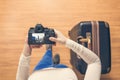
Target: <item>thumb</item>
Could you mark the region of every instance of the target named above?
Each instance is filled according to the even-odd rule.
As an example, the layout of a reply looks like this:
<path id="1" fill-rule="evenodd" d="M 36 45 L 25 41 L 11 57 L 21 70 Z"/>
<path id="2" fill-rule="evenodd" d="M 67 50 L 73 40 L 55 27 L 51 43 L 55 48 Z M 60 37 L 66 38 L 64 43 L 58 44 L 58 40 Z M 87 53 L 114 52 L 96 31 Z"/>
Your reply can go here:
<path id="1" fill-rule="evenodd" d="M 49 39 L 50 41 L 57 42 L 57 38 L 54 37 L 50 37 Z"/>

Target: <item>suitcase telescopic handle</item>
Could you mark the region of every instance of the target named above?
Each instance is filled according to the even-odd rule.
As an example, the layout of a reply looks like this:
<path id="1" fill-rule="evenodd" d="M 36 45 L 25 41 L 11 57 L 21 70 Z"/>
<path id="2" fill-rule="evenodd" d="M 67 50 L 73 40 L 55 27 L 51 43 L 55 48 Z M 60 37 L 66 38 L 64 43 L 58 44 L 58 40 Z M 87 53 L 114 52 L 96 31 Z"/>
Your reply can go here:
<path id="1" fill-rule="evenodd" d="M 80 43 L 84 46 L 85 43 L 87 43 L 87 49 L 88 47 L 91 51 L 91 33 L 89 32 L 86 33 L 86 38 L 81 37 L 83 36 L 78 36 L 78 38 L 77 38 L 79 43 Z"/>

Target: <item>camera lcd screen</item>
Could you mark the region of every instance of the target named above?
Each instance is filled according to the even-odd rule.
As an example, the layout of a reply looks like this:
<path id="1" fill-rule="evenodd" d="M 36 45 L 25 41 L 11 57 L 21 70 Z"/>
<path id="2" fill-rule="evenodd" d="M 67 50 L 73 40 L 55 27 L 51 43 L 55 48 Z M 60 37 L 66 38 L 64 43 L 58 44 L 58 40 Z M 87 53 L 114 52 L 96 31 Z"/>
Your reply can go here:
<path id="1" fill-rule="evenodd" d="M 32 36 L 32 41 L 36 42 L 37 43 L 41 43 L 45 40 L 44 39 L 45 34 L 43 33 L 33 33 Z"/>

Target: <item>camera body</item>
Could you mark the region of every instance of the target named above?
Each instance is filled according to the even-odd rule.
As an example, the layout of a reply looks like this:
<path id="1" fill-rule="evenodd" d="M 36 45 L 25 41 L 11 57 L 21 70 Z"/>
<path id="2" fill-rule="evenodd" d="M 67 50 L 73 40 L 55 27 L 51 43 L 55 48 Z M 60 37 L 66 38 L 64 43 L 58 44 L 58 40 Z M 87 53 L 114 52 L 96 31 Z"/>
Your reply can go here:
<path id="1" fill-rule="evenodd" d="M 29 30 L 28 35 L 28 44 L 36 45 L 43 44 L 54 44 L 56 43 L 51 41 L 50 42 L 49 37 L 55 37 L 55 34 L 54 29 L 46 28 L 41 25 L 42 24 L 37 24 L 34 29 L 32 26 Z"/>

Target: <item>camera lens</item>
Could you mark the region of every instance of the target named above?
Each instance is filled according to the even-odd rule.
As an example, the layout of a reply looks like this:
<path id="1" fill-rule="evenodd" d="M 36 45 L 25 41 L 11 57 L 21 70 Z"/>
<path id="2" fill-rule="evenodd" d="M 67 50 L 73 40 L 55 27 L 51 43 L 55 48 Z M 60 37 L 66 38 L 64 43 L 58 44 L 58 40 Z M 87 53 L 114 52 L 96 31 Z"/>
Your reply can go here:
<path id="1" fill-rule="evenodd" d="M 40 33 L 44 32 L 44 29 L 42 25 L 41 24 L 37 24 L 35 28 L 35 33 Z"/>

